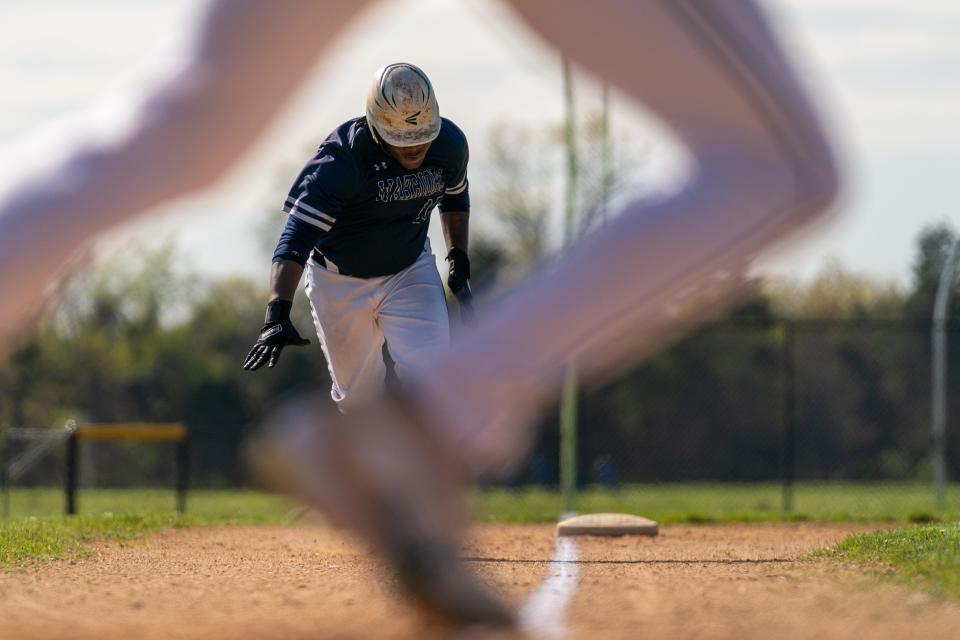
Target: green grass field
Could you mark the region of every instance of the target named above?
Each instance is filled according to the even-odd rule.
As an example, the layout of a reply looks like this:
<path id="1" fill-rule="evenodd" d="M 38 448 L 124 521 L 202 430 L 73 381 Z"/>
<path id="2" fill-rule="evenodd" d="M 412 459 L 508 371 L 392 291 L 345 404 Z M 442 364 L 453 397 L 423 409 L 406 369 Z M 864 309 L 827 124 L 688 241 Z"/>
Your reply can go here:
<path id="1" fill-rule="evenodd" d="M 58 489 L 15 489 L 9 496 L 10 517 L 0 520 L 0 566 L 9 567 L 40 560 L 70 557 L 83 553 L 84 543 L 96 539 L 133 539 L 148 532 L 175 527 L 196 526 L 286 524 L 297 505 L 277 496 L 251 491 L 195 490 L 189 494 L 187 515 L 176 515 L 172 490 L 82 490 L 78 498 L 79 516 L 65 518 L 63 514 L 64 496 Z M 950 486 L 946 509 L 936 509 L 930 488 L 923 484 L 803 484 L 795 487 L 793 511 L 781 512 L 781 488 L 774 484 L 672 484 L 636 485 L 617 490 L 586 489 L 579 494 L 575 505 L 579 512 L 626 512 L 640 514 L 664 522 L 869 521 L 899 522 L 960 521 L 960 485 Z M 562 501 L 558 492 L 540 489 L 507 490 L 479 490 L 475 495 L 475 511 L 480 521 L 511 522 L 554 522 L 561 511 Z"/>
<path id="2" fill-rule="evenodd" d="M 211 523 L 274 524 L 281 521 L 295 505 L 289 500 L 262 492 L 238 490 L 195 490 L 188 493 L 188 513 L 192 516 Z M 161 489 L 96 489 L 78 491 L 77 506 L 79 515 L 126 514 L 173 514 L 175 507 L 174 491 Z M 62 489 L 16 489 L 11 492 L 9 513 L 13 517 L 33 516 L 37 517 L 58 516 L 64 513 L 65 498 Z"/>
<path id="3" fill-rule="evenodd" d="M 174 528 L 210 526 L 284 524 L 291 521 L 291 511 L 296 505 L 284 499 L 264 493 L 248 491 L 198 491 L 190 493 L 189 512 L 183 515 L 175 513 L 173 492 L 160 490 L 95 490 L 82 492 L 79 499 L 79 514 L 71 517 L 62 515 L 64 500 L 62 492 L 50 489 L 14 490 L 10 496 L 10 517 L 0 519 L 0 569 L 9 569 L 47 560 L 81 557 L 86 553 L 85 543 L 97 540 L 133 540 L 152 532 Z"/>
<path id="4" fill-rule="evenodd" d="M 781 510 L 782 494 L 780 484 L 731 484 L 686 483 L 670 484 L 633 485 L 617 491 L 590 489 L 579 492 L 574 509 L 579 512 L 623 512 L 639 514 L 663 522 L 723 522 L 806 521 L 913 522 L 960 520 L 960 484 L 949 487 L 946 508 L 937 508 L 929 485 L 917 483 L 883 483 L 867 484 L 845 483 L 801 483 L 794 488 L 792 510 L 786 513 Z M 549 522 L 555 520 L 562 507 L 560 496 L 555 492 L 537 489 L 514 491 L 497 490 L 479 493 L 476 510 L 481 519 L 506 522 Z"/>
<path id="5" fill-rule="evenodd" d="M 801 483 L 794 488 L 793 509 L 786 514 L 781 510 L 782 500 L 781 487 L 776 484 L 730 484 L 687 483 L 673 484 L 632 485 L 619 490 L 585 489 L 578 494 L 575 506 L 579 512 L 599 512 L 610 511 L 636 513 L 665 522 L 780 521 L 787 520 L 916 522 L 960 520 L 960 484 L 949 486 L 946 508 L 936 508 L 930 485 L 918 483 Z M 205 520 L 251 524 L 280 522 L 294 505 L 287 500 L 256 491 L 196 490 L 189 493 L 187 512 Z M 477 517 L 484 521 L 513 522 L 553 522 L 563 509 L 559 492 L 543 489 L 496 490 L 477 491 L 474 503 Z M 81 490 L 78 499 L 78 511 L 83 515 L 110 513 L 117 514 L 170 513 L 174 508 L 174 492 L 160 489 L 124 490 Z M 59 489 L 14 489 L 10 497 L 10 515 L 14 517 L 31 516 L 54 516 L 63 513 L 64 497 Z"/>
<path id="6" fill-rule="evenodd" d="M 896 581 L 946 597 L 960 597 L 960 523 L 919 526 L 855 536 L 843 541 L 832 553 L 844 559 L 868 566 Z"/>

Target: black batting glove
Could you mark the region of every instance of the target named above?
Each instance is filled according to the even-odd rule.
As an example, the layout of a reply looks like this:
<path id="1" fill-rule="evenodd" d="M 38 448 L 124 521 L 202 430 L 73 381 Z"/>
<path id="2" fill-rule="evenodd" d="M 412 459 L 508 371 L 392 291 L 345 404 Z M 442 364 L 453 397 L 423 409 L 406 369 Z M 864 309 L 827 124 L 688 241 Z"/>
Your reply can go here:
<path id="1" fill-rule="evenodd" d="M 467 286 L 470 276 L 470 262 L 466 252 L 455 247 L 450 250 L 446 259 L 449 264 L 449 272 L 447 283 L 449 288 L 452 293 L 457 294 Z"/>
<path id="2" fill-rule="evenodd" d="M 289 316 L 292 305 L 292 301 L 282 300 L 273 300 L 268 304 L 265 321 L 255 344 L 248 354 L 243 365 L 244 370 L 255 370 L 267 364 L 270 368 L 274 367 L 284 347 L 289 346 L 303 346 L 309 344 L 309 340 L 302 338 L 292 323 Z"/>

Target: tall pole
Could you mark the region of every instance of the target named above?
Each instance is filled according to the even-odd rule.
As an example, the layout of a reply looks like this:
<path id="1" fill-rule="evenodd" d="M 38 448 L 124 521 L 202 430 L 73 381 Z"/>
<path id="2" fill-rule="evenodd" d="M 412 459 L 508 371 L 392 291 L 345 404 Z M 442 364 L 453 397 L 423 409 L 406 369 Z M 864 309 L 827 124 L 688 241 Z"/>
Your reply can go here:
<path id="1" fill-rule="evenodd" d="M 6 428 L 0 431 L 0 479 L 3 496 L 2 517 L 5 518 L 10 516 L 10 501 L 11 483 L 8 461 L 10 447 L 9 442 L 10 438 Z"/>
<path id="2" fill-rule="evenodd" d="M 563 507 L 565 513 L 574 512 L 574 498 L 576 490 L 577 462 L 577 417 L 578 409 L 576 364 L 571 361 L 567 366 L 562 392 L 560 410 L 560 477 Z M 568 249 L 574 239 L 578 174 L 578 164 L 575 135 L 576 131 L 573 87 L 570 63 L 565 55 L 562 60 L 563 68 L 563 83 L 565 106 L 565 122 L 564 133 L 567 167 L 564 227 L 564 247 Z"/>
<path id="3" fill-rule="evenodd" d="M 960 240 L 956 240 L 952 246 L 942 269 L 935 298 L 932 322 L 932 381 L 931 434 L 934 493 L 937 506 L 942 508 L 945 504 L 946 468 L 946 394 L 947 372 L 947 341 L 946 324 L 951 290 L 956 277 L 958 255 L 960 255 Z"/>
<path id="4" fill-rule="evenodd" d="M 608 213 L 608 206 L 609 194 L 611 186 L 611 169 L 610 152 L 609 129 L 609 86 L 607 82 L 603 80 L 602 89 L 601 126 L 601 192 L 600 215 L 601 221 L 605 221 Z"/>
<path id="5" fill-rule="evenodd" d="M 781 501 L 781 511 L 785 514 L 792 512 L 794 504 L 794 487 L 796 444 L 796 372 L 795 349 L 795 324 L 793 320 L 786 320 L 783 324 L 782 351 L 783 370 L 782 385 L 782 415 L 783 437 L 781 459 L 782 492 Z"/>
<path id="6" fill-rule="evenodd" d="M 563 82 L 565 113 L 564 133 L 566 164 L 564 233 L 563 241 L 566 249 L 573 243 L 575 231 L 576 217 L 576 205 L 578 181 L 578 160 L 576 144 L 576 120 L 573 84 L 569 59 L 564 55 L 563 60 Z"/>

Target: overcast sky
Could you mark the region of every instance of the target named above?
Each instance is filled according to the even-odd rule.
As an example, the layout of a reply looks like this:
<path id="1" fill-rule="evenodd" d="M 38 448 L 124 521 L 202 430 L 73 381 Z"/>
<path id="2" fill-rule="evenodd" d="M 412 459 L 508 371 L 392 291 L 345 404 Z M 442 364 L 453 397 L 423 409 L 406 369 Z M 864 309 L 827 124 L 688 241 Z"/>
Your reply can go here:
<path id="1" fill-rule="evenodd" d="M 819 95 L 846 162 L 850 182 L 836 222 L 768 264 L 771 271 L 811 275 L 832 255 L 856 271 L 907 282 L 914 238 L 923 225 L 943 219 L 960 225 L 960 3 L 955 0 L 771 0 L 768 5 L 800 57 L 801 71 Z M 266 278 L 262 219 L 278 209 L 288 184 L 313 147 L 341 121 L 360 114 L 371 73 L 383 63 L 406 59 L 423 66 L 435 84 L 443 113 L 461 125 L 472 142 L 471 174 L 474 193 L 480 194 L 488 155 L 484 144 L 492 129 L 505 122 L 548 123 L 562 117 L 560 72 L 557 56 L 526 33 L 497 0 L 392 0 L 375 5 L 342 36 L 269 135 L 223 185 L 208 194 L 170 207 L 165 218 L 124 231 L 123 239 L 172 237 L 200 267 L 218 276 L 234 272 Z M 0 0 L 0 147 L 34 127 L 85 108 L 120 78 L 129 78 L 184 38 L 197 2 L 190 0 Z M 675 174 L 680 157 L 667 136 L 636 107 L 616 99 L 613 111 L 614 126 L 653 151 L 652 174 L 663 181 Z M 589 77 L 577 77 L 582 110 L 598 105 L 598 86 Z M 485 204 L 477 198 L 473 218 L 482 226 Z"/>

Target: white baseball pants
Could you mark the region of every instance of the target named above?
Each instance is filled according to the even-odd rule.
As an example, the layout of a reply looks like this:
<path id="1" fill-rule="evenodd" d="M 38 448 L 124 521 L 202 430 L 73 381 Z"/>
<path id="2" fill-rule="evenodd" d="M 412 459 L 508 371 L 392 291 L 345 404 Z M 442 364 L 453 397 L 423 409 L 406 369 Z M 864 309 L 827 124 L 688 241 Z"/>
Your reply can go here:
<path id="1" fill-rule="evenodd" d="M 310 260 L 306 266 L 305 290 L 310 303 L 316 331 L 326 358 L 332 381 L 331 396 L 343 412 L 376 396 L 383 388 L 386 370 L 381 350 L 385 340 L 400 383 L 449 346 L 449 326 L 444 290 L 429 243 L 414 264 L 394 275 L 367 279 L 345 276 L 323 267 Z"/>

